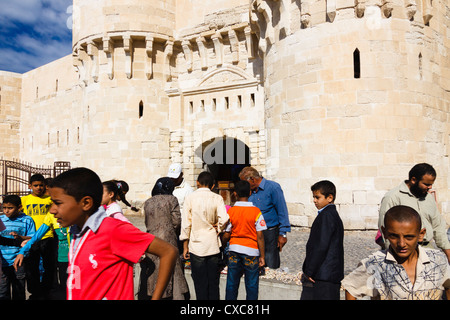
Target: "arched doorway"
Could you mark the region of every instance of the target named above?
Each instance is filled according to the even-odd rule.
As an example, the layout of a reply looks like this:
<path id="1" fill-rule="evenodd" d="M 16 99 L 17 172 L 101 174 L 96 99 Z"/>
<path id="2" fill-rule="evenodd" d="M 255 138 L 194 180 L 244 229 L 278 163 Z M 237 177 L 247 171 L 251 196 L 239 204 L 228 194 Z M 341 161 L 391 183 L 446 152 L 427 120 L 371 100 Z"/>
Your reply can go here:
<path id="1" fill-rule="evenodd" d="M 234 202 L 231 198 L 231 194 L 233 190 L 235 182 L 239 180 L 239 173 L 245 166 L 249 166 L 251 160 L 249 147 L 239 139 L 227 137 L 221 137 L 212 139 L 202 144 L 199 156 L 203 162 L 203 169 L 212 173 L 216 181 L 216 188 L 218 193 L 222 195 L 226 204 L 230 205 Z"/>

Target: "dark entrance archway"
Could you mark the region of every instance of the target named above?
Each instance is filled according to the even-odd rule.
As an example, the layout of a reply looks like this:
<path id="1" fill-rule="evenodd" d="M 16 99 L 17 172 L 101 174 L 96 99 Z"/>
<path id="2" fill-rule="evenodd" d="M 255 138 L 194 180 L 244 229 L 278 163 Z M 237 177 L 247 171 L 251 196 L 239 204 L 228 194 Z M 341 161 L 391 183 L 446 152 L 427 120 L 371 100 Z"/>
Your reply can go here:
<path id="1" fill-rule="evenodd" d="M 231 193 L 234 187 L 234 183 L 239 180 L 239 173 L 245 166 L 249 166 L 251 162 L 250 148 L 243 142 L 235 138 L 225 137 L 221 137 L 212 139 L 202 144 L 200 156 L 203 162 L 203 169 L 212 173 L 216 181 L 216 186 L 217 190 L 223 197 L 226 204 L 230 205 L 232 201 L 231 197 Z"/>

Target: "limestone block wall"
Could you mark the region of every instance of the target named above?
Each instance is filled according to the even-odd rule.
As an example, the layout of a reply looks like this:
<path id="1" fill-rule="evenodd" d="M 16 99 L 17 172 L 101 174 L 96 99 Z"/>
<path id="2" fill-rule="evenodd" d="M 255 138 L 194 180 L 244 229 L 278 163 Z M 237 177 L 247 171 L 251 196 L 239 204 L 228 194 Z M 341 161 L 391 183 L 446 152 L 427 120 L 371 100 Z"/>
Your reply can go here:
<path id="1" fill-rule="evenodd" d="M 429 162 L 438 170 L 438 177 L 435 187 L 440 208 L 448 222 L 450 213 L 448 205 L 449 192 L 448 157 L 449 110 L 448 71 L 450 47 L 446 35 L 449 29 L 448 9 L 443 2 L 433 2 L 433 7 L 415 3 L 415 9 L 391 2 L 358 2 L 354 5 L 338 1 L 315 2 L 300 8 L 293 6 L 280 10 L 280 1 L 254 1 L 254 16 L 261 26 L 260 37 L 260 51 L 265 53 L 265 87 L 266 127 L 268 138 L 267 171 L 283 185 L 294 222 L 301 225 L 310 225 L 316 214 L 311 198 L 310 186 L 320 179 L 331 179 L 338 188 L 337 203 L 346 228 L 353 229 L 376 228 L 378 207 L 384 193 L 406 179 L 409 169 L 417 162 Z M 297 22 L 275 24 L 273 19 L 289 9 Z"/>
<path id="2" fill-rule="evenodd" d="M 20 109 L 22 86 L 22 79 L 20 74 L 12 73 L 13 72 L 0 71 L 0 140 L 2 141 L 2 145 L 0 153 L 0 158 L 11 160 L 14 159 L 19 159 L 20 153 L 20 145 L 19 141 L 20 137 Z"/>
<path id="3" fill-rule="evenodd" d="M 80 155 L 80 147 L 83 136 L 82 114 L 79 113 L 81 91 L 77 86 L 77 76 L 73 67 L 71 56 L 67 56 L 63 58 L 23 74 L 22 78 L 23 88 L 22 92 L 21 113 L 20 150 L 21 159 L 37 165 L 51 165 L 55 161 L 70 161 L 76 163 Z"/>
<path id="4" fill-rule="evenodd" d="M 86 166 L 96 171 L 103 180 L 116 178 L 126 180 L 130 185 L 130 199 L 141 201 L 147 199 L 156 179 L 165 174 L 169 164 L 168 98 L 164 90 L 166 57 L 163 44 L 155 43 L 153 50 L 154 66 L 151 79 L 147 78 L 145 64 L 147 56 L 145 40 L 137 39 L 134 43 L 131 68 L 127 69 L 127 57 L 122 41 L 115 41 L 113 53 L 114 67 L 109 74 L 108 58 L 101 43 L 95 49 L 81 50 L 73 56 L 69 56 L 24 74 L 24 83 L 22 113 L 22 127 L 21 138 L 26 142 L 21 149 L 22 158 L 33 163 L 46 164 L 58 160 L 70 161 L 73 166 Z M 91 72 L 85 70 L 97 70 L 96 76 Z M 56 91 L 56 78 L 59 87 Z M 33 141 L 33 148 L 28 146 Z M 133 70 L 128 75 L 127 70 Z"/>

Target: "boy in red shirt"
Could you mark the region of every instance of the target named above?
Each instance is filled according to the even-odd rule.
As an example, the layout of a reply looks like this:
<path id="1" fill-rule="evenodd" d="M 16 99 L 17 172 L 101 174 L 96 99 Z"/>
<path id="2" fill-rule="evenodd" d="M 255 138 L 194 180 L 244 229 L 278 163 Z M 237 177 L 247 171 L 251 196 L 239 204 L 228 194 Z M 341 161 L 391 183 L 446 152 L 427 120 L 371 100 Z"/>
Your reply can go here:
<path id="1" fill-rule="evenodd" d="M 50 211 L 62 227 L 72 226 L 71 233 L 75 236 L 70 246 L 67 288 L 67 300 L 134 300 L 133 279 L 133 264 L 137 263 L 141 256 L 145 253 L 156 254 L 160 259 L 159 275 L 152 299 L 159 299 L 165 288 L 172 273 L 178 249 L 162 240 L 139 230 L 131 224 L 113 218 L 107 217 L 101 203 L 103 188 L 101 181 L 97 174 L 88 168 L 75 168 L 59 175 L 51 182 L 49 191 L 53 202 Z"/>
<path id="2" fill-rule="evenodd" d="M 234 190 L 234 194 L 237 200 L 233 207 L 228 210 L 228 214 L 230 218 L 230 222 L 225 231 L 223 238 L 223 242 L 230 240 L 226 289 L 226 300 L 237 300 L 240 278 L 244 274 L 247 300 L 257 300 L 259 287 L 259 267 L 265 266 L 264 241 L 263 230 L 267 229 L 265 222 L 260 210 L 247 200 L 251 193 L 249 181 L 241 180 L 235 184 Z"/>

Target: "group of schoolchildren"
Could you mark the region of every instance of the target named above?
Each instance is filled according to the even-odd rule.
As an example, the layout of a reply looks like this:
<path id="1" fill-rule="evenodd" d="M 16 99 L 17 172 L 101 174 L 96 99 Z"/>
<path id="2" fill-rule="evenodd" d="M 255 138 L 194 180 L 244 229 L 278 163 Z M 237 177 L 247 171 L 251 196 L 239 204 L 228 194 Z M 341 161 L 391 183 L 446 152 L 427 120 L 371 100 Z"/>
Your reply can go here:
<path id="1" fill-rule="evenodd" d="M 69 249 L 73 238 L 73 234 L 70 229 L 70 225 L 64 226 L 57 220 L 50 210 L 54 201 L 48 190 L 53 180 L 40 174 L 35 174 L 30 177 L 29 184 L 30 194 L 22 197 L 15 195 L 7 195 L 3 197 L 2 206 L 3 213 L 0 217 L 0 300 L 25 300 L 28 291 L 30 300 L 66 299 L 69 259 Z M 111 180 L 102 183 L 101 205 L 107 215 L 123 221 L 128 221 L 117 201 L 121 199 L 126 205 L 131 206 L 126 200 L 125 194 L 128 190 L 128 186 L 125 181 Z"/>
<path id="2" fill-rule="evenodd" d="M 48 295 L 54 277 L 45 272 L 53 272 L 55 267 L 67 273 L 67 299 L 105 299 L 110 300 L 133 299 L 133 265 L 139 261 L 145 253 L 159 257 L 159 266 L 157 278 L 151 299 L 160 299 L 172 276 L 176 260 L 180 259 L 178 248 L 149 233 L 141 231 L 128 222 L 113 206 L 114 191 L 110 191 L 108 184 L 103 184 L 96 173 L 86 168 L 75 168 L 61 174 L 50 182 L 50 196 L 45 196 L 45 187 L 30 182 L 32 193 L 28 198 L 35 197 L 42 199 L 37 203 L 12 196 L 4 197 L 0 227 L 1 235 L 0 241 L 3 266 L 0 288 L 1 297 L 6 298 L 11 287 L 13 298 L 24 298 L 24 281 L 26 272 L 35 276 L 35 282 L 28 282 L 28 290 L 33 294 Z M 421 278 L 417 276 L 422 267 L 433 272 L 434 283 L 421 291 L 429 297 L 440 298 L 445 287 L 448 298 L 450 285 L 448 262 L 434 251 L 417 246 L 423 232 L 420 215 L 413 209 L 403 206 L 395 206 L 385 213 L 383 235 L 391 242 L 389 254 L 373 254 L 368 259 L 372 262 L 370 271 L 364 263 L 344 279 L 343 225 L 335 206 L 336 188 L 332 182 L 325 180 L 311 186 L 314 203 L 319 212 L 312 225 L 307 245 L 302 277 L 302 300 L 319 299 L 339 300 L 341 284 L 345 287 L 347 298 L 351 299 L 368 292 L 388 287 L 386 274 L 410 277 L 410 287 Z M 265 228 L 264 216 L 248 199 L 252 192 L 248 181 L 238 181 L 234 188 L 236 202 L 227 212 L 222 197 L 212 191 L 214 180 L 210 173 L 202 171 L 197 180 L 197 190 L 185 198 L 179 239 L 183 242 L 183 257 L 190 260 L 196 296 L 198 300 L 219 299 L 219 276 L 218 269 L 221 247 L 229 242 L 226 299 L 236 300 L 240 279 L 244 275 L 247 299 L 258 299 L 259 268 L 264 266 L 264 242 L 262 233 Z M 61 248 L 66 259 L 53 264 L 45 261 L 46 251 L 50 260 L 57 256 L 47 253 Z M 15 243 L 5 243 L 20 237 L 32 239 L 24 247 L 14 247 Z M 56 246 L 46 235 L 59 229 L 61 235 Z M 36 257 L 41 255 L 44 272 L 41 282 L 36 274 L 40 260 Z M 112 215 L 118 215 L 113 219 L 105 219 Z"/>

